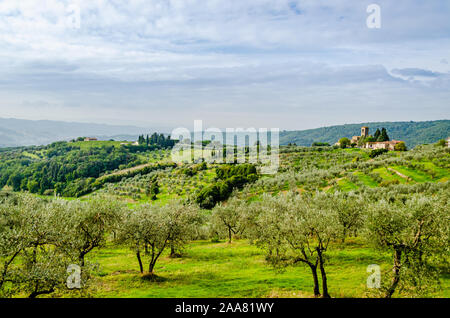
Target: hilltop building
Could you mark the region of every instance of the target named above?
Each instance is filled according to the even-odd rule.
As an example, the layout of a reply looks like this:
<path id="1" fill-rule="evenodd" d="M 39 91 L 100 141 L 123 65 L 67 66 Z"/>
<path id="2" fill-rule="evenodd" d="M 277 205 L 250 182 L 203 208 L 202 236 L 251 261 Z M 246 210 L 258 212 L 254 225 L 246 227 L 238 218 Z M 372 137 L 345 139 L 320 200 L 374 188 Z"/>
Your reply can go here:
<path id="1" fill-rule="evenodd" d="M 361 135 L 359 136 L 353 136 L 350 141 L 352 145 L 356 145 L 360 144 L 358 147 L 360 148 L 371 149 L 380 149 L 395 150 L 395 146 L 400 143 L 403 142 L 398 140 L 384 141 L 373 141 L 364 142 L 364 141 L 364 139 L 369 138 L 373 140 L 374 139 L 373 137 L 369 135 L 369 127 L 365 126 L 364 126 L 362 127 L 361 128 Z M 339 142 L 338 142 L 334 145 L 340 146 Z M 361 146 L 361 141 L 365 143 L 362 144 Z"/>
<path id="2" fill-rule="evenodd" d="M 361 127 L 361 136 L 353 136 L 351 140 L 351 143 L 358 144 L 358 143 L 362 136 L 363 137 L 365 138 L 369 136 L 369 127 L 365 126 Z"/>
<path id="3" fill-rule="evenodd" d="M 83 140 L 86 141 L 96 141 L 99 139 L 92 137 L 87 137 Z"/>

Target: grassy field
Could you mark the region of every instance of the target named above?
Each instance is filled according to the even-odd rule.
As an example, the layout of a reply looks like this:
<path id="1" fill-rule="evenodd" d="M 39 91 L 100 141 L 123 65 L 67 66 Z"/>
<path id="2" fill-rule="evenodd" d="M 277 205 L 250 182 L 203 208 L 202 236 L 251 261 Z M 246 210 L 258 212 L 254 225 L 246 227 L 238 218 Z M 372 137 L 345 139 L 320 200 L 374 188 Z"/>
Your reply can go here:
<path id="1" fill-rule="evenodd" d="M 357 186 L 352 182 L 344 178 L 345 179 L 342 179 L 338 180 L 338 185 L 340 189 L 340 190 L 345 191 L 349 191 L 358 189 L 358 186 Z"/>
<path id="2" fill-rule="evenodd" d="M 79 147 L 84 150 L 87 149 L 95 147 L 108 147 L 112 146 L 116 147 L 120 147 L 121 143 L 125 143 L 130 144 L 133 142 L 125 141 L 79 141 L 71 143 L 72 146 Z"/>
<path id="3" fill-rule="evenodd" d="M 241 297 L 312 297 L 312 280 L 309 268 L 304 266 L 290 267 L 283 271 L 276 270 L 266 263 L 263 251 L 245 241 L 241 240 L 231 243 L 212 243 L 208 241 L 199 241 L 190 244 L 183 258 L 170 259 L 166 253 L 158 263 L 155 271 L 159 278 L 157 282 L 147 280 L 139 273 L 137 260 L 131 250 L 111 246 L 92 253 L 89 258 L 90 262 L 99 263 L 99 269 L 88 292 L 88 296 L 97 297 Z M 369 275 L 366 271 L 368 264 L 378 264 L 384 269 L 390 269 L 391 256 L 363 245 L 358 238 L 346 242 L 345 249 L 332 246 L 329 254 L 330 258 L 327 267 L 330 292 L 332 297 L 367 297 L 366 280 Z M 442 291 L 432 296 L 450 297 L 450 279 L 448 275 L 442 279 Z"/>
<path id="4" fill-rule="evenodd" d="M 397 181 L 401 184 L 402 183 L 407 183 L 407 180 L 404 178 L 396 174 L 384 167 L 382 168 L 378 168 L 373 170 L 373 172 L 379 175 L 383 180 L 390 181 Z"/>
<path id="5" fill-rule="evenodd" d="M 377 187 L 378 185 L 378 184 L 374 179 L 367 175 L 359 171 L 354 173 L 365 186 L 372 187 Z"/>

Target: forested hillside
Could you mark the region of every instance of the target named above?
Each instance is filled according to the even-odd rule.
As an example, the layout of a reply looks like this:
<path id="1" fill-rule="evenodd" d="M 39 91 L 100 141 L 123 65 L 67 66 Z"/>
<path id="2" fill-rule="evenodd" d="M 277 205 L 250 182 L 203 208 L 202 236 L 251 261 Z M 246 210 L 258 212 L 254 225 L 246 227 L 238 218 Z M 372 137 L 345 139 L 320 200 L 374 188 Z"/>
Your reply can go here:
<path id="1" fill-rule="evenodd" d="M 20 147 L 0 150 L 0 189 L 6 186 L 15 191 L 27 191 L 32 193 L 76 197 L 89 193 L 101 186 L 103 182 L 110 181 L 117 177 L 113 172 L 143 165 L 141 169 L 152 170 L 147 166 L 153 161 L 163 159 L 168 139 L 161 134 L 159 135 L 154 134 L 155 138 L 149 138 L 143 144 L 133 145 L 129 142 L 107 141 L 91 141 L 57 142 L 45 146 Z M 126 172 L 128 177 L 138 173 L 134 170 Z M 108 174 L 112 174 L 106 178 L 99 178 Z"/>
<path id="2" fill-rule="evenodd" d="M 280 133 L 280 144 L 285 145 L 290 143 L 302 146 L 310 146 L 315 142 L 325 142 L 331 144 L 335 143 L 342 137 L 350 138 L 361 134 L 360 130 L 361 126 L 369 126 L 371 135 L 378 129 L 386 128 L 391 139 L 399 140 L 403 140 L 409 148 L 415 147 L 416 145 L 423 144 L 434 143 L 441 139 L 445 139 L 450 136 L 450 120 L 438 120 L 439 121 L 409 122 L 378 122 L 340 125 L 300 131 L 284 131 Z"/>

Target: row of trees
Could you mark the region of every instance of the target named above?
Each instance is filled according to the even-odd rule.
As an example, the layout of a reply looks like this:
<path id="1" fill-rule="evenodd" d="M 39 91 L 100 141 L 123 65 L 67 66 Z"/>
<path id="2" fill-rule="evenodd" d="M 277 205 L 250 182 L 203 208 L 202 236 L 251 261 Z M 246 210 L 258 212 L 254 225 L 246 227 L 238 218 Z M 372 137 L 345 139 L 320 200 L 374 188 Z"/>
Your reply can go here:
<path id="1" fill-rule="evenodd" d="M 107 197 L 97 197 L 90 201 L 67 201 L 58 199 L 44 200 L 31 195 L 22 194 L 0 198 L 0 258 L 2 265 L 0 269 L 0 297 L 21 296 L 35 297 L 67 289 L 68 268 L 74 264 L 81 268 L 79 280 L 82 288 L 87 286 L 94 265 L 86 261 L 86 256 L 94 250 L 104 246 L 108 240 L 120 244 L 127 245 L 136 255 L 141 273 L 144 273 L 144 260 L 148 259 L 148 275 L 153 276 L 155 264 L 166 249 L 170 249 L 172 257 L 179 255 L 185 245 L 194 238 L 199 224 L 204 222 L 197 206 L 183 204 L 177 200 L 165 206 L 153 205 L 143 205 L 135 209 L 131 209 Z"/>
<path id="2" fill-rule="evenodd" d="M 444 190 L 432 196 L 421 194 L 388 196 L 389 200 L 379 199 L 371 193 L 359 195 L 338 193 L 334 194 L 318 193 L 310 195 L 293 192 L 279 196 L 263 195 L 260 201 L 249 204 L 233 198 L 225 205 L 219 205 L 213 210 L 212 224 L 216 226 L 214 233 L 221 233 L 231 241 L 233 235 L 249 238 L 266 252 L 266 259 L 273 265 L 278 268 L 301 263 L 306 265 L 312 273 L 313 291 L 315 296 L 329 297 L 326 265 L 329 259 L 328 250 L 332 248 L 341 248 L 346 238 L 351 236 L 362 235 L 368 243 L 384 251 L 391 253 L 393 261 L 391 271 L 383 273 L 384 280 L 380 290 L 383 296 L 389 298 L 398 290 L 421 295 L 439 283 L 439 272 L 448 260 L 450 232 L 450 219 L 449 210 L 450 196 Z"/>
<path id="3" fill-rule="evenodd" d="M 155 132 L 151 135 L 140 135 L 138 138 L 138 144 L 140 145 L 144 145 L 148 147 L 151 146 L 158 146 L 162 148 L 170 148 L 174 146 L 175 143 L 176 142 L 169 137 L 171 136 L 165 137 L 164 134 L 159 134 Z"/>
<path id="4" fill-rule="evenodd" d="M 392 269 L 384 273 L 381 291 L 386 298 L 399 291 L 423 294 L 438 282 L 440 270 L 447 270 L 450 234 L 449 197 L 448 185 L 418 185 L 409 191 L 406 186 L 390 189 L 369 189 L 361 193 L 308 193 L 289 192 L 275 196 L 265 194 L 250 203 L 234 195 L 225 203 L 218 204 L 210 213 L 204 213 L 195 205 L 179 201 L 173 201 L 164 206 L 156 205 L 144 205 L 134 208 L 130 208 L 107 197 L 98 196 L 89 201 L 67 201 L 58 199 L 46 200 L 23 194 L 0 198 L 0 296 L 26 295 L 32 297 L 65 290 L 69 265 L 75 264 L 81 267 L 81 285 L 87 287 L 94 266 L 86 260 L 88 254 L 109 242 L 129 247 L 136 257 L 136 267 L 146 277 L 155 278 L 155 266 L 165 251 L 170 251 L 170 257 L 179 257 L 190 240 L 205 238 L 205 224 L 211 239 L 225 238 L 231 243 L 234 237 L 248 239 L 265 252 L 267 261 L 277 269 L 303 264 L 310 270 L 314 296 L 330 297 L 327 268 L 331 256 L 328 250 L 346 248 L 345 241 L 348 237 L 361 236 L 370 244 L 392 255 Z"/>
<path id="5" fill-rule="evenodd" d="M 387 133 L 387 132 L 386 128 L 383 127 L 381 131 L 378 128 L 375 133 L 373 137 L 374 141 L 380 142 L 389 141 L 390 139 Z"/>

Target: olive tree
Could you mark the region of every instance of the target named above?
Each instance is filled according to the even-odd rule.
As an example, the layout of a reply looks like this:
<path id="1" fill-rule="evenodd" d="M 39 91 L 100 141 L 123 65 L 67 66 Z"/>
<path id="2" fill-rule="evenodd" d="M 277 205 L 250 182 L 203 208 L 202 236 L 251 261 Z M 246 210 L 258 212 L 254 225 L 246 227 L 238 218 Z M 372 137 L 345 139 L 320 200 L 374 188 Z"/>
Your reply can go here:
<path id="1" fill-rule="evenodd" d="M 29 195 L 20 195 L 14 204 L 3 205 L 0 209 L 1 213 L 0 256 L 3 262 L 3 268 L 0 280 L 0 289 L 3 294 L 11 295 L 15 293 L 26 294 L 32 298 L 45 294 L 49 294 L 64 286 L 67 278 L 67 266 L 73 262 L 70 253 L 66 253 L 68 249 L 62 249 L 60 242 L 64 241 L 63 223 L 58 211 L 59 202 L 42 200 Z M 9 287 L 5 289 L 5 281 Z"/>
<path id="2" fill-rule="evenodd" d="M 106 241 L 106 233 L 115 229 L 116 224 L 120 219 L 123 207 L 117 200 L 109 200 L 108 197 L 96 197 L 88 202 L 75 201 L 71 201 L 67 206 L 65 215 L 68 234 L 66 237 L 66 246 L 70 246 L 72 250 L 76 251 L 80 266 L 85 266 L 85 256 L 94 249 L 103 246 Z"/>
<path id="3" fill-rule="evenodd" d="M 448 254 L 450 217 L 449 212 L 448 197 L 432 198 L 421 195 L 415 195 L 406 200 L 387 201 L 381 200 L 370 205 L 366 225 L 366 233 L 367 240 L 382 249 L 392 252 L 393 263 L 391 274 L 383 282 L 382 290 L 385 298 L 390 298 L 398 290 L 409 290 L 419 294 L 424 293 L 439 280 L 437 260 L 442 260 Z"/>
<path id="4" fill-rule="evenodd" d="M 219 204 L 213 209 L 211 217 L 211 224 L 214 230 L 218 233 L 225 233 L 228 239 L 228 243 L 231 243 L 233 234 L 236 235 L 241 233 L 244 231 L 245 227 L 244 217 L 246 208 L 238 198 L 234 197 L 231 199 L 227 201 L 229 202 Z"/>
<path id="5" fill-rule="evenodd" d="M 330 241 L 336 238 L 339 233 L 337 214 L 326 201 L 328 197 L 321 194 L 313 196 L 302 196 L 294 192 L 290 192 L 287 194 L 274 197 L 265 194 L 260 202 L 255 203 L 257 216 L 251 232 L 256 244 L 268 252 L 267 258 L 273 265 L 280 266 L 294 265 L 300 263 L 307 265 L 311 270 L 314 286 L 313 291 L 315 296 L 330 297 L 328 290 L 327 278 L 325 269 L 326 255 Z M 317 270 L 320 270 L 322 285 L 322 295 L 320 291 Z"/>
<path id="6" fill-rule="evenodd" d="M 183 202 L 178 200 L 170 202 L 166 205 L 162 207 L 162 212 L 164 215 L 166 222 L 167 230 L 170 236 L 169 238 L 170 252 L 170 257 L 181 257 L 181 252 L 188 242 L 193 239 L 195 234 L 197 233 L 196 228 L 202 224 L 203 220 L 200 214 L 197 206 L 190 204 L 183 204 Z"/>
<path id="7" fill-rule="evenodd" d="M 180 215 L 187 211 L 191 212 L 190 208 L 183 210 L 178 206 L 173 211 L 174 203 L 167 207 L 163 207 L 156 205 L 147 205 L 140 206 L 133 210 L 128 210 L 124 218 L 119 235 L 119 241 L 127 243 L 136 254 L 139 265 L 140 272 L 144 274 L 144 266 L 142 260 L 143 254 L 149 257 L 148 273 L 153 277 L 155 265 L 161 255 L 168 246 L 172 243 L 179 247 L 185 242 L 187 230 L 182 228 L 180 221 L 185 217 Z"/>
<path id="8" fill-rule="evenodd" d="M 358 230 L 362 228 L 363 224 L 363 219 L 364 215 L 363 210 L 366 203 L 361 196 L 353 194 L 347 194 L 337 193 L 327 198 L 324 202 L 328 202 L 330 209 L 335 209 L 337 216 L 338 225 L 340 226 L 341 236 L 341 240 L 343 244 L 347 236 L 351 234 L 356 235 Z"/>
<path id="9" fill-rule="evenodd" d="M 10 200 L 0 203 L 0 259 L 2 263 L 2 266 L 0 274 L 0 296 L 8 296 L 12 291 L 4 288 L 5 283 L 10 283 L 14 281 L 13 272 L 12 268 L 15 260 L 19 257 L 19 255 L 27 246 L 28 241 L 27 238 L 27 229 L 26 219 L 20 211 L 15 203 Z"/>

